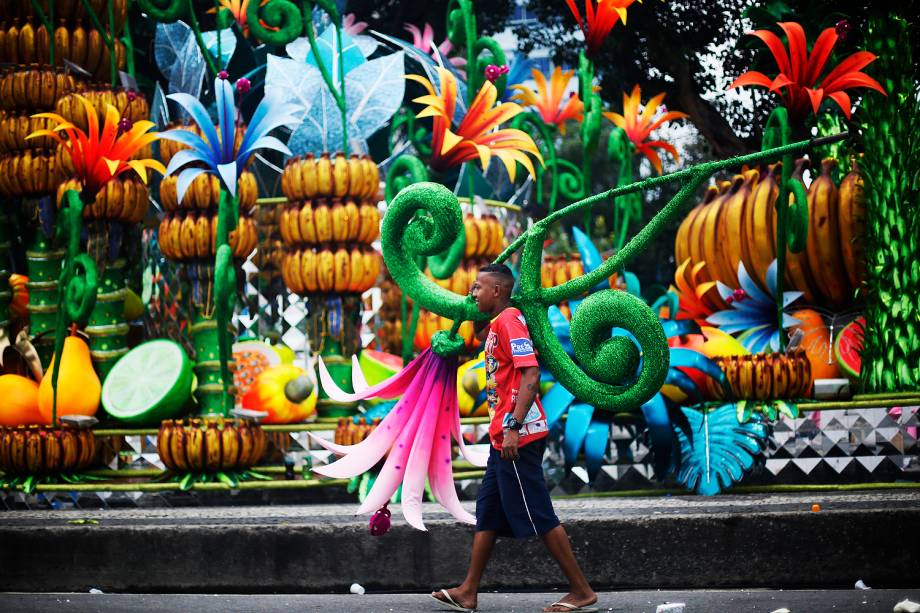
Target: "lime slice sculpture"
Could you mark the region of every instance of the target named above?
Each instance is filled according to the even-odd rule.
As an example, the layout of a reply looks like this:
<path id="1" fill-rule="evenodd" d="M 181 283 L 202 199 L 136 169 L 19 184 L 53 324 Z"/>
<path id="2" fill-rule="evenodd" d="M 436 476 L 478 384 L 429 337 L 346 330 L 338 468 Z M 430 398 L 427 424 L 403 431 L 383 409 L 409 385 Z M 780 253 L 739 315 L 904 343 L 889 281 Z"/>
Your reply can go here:
<path id="1" fill-rule="evenodd" d="M 102 404 L 109 415 L 123 422 L 133 424 L 155 424 L 164 419 L 176 417 L 190 398 L 193 374 L 191 361 L 182 347 L 174 341 L 160 339 L 144 343 L 131 350 L 115 364 L 105 381 L 102 390 Z"/>

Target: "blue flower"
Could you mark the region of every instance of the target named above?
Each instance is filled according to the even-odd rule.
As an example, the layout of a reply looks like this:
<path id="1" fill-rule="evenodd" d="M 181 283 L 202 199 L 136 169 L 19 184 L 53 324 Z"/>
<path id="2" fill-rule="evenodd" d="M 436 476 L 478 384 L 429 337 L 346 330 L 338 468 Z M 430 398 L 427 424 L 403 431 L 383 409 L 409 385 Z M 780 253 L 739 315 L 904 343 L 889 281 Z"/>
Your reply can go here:
<path id="1" fill-rule="evenodd" d="M 723 300 L 730 304 L 730 308 L 715 313 L 709 316 L 706 321 L 718 327 L 723 331 L 730 334 L 738 334 L 738 339 L 752 354 L 768 350 L 779 351 L 780 329 L 777 320 L 776 298 L 777 264 L 775 259 L 768 269 L 766 278 L 768 292 L 763 291 L 749 275 L 743 264 L 739 262 L 738 271 L 740 290 L 734 290 L 721 282 L 717 282 L 717 289 Z M 783 309 L 803 295 L 798 291 L 783 292 Z M 782 329 L 789 328 L 801 323 L 798 319 L 784 312 L 782 320 Z"/>
<path id="2" fill-rule="evenodd" d="M 166 170 L 168 176 L 185 167 L 178 176 L 177 193 L 180 202 L 194 179 L 202 173 L 216 174 L 231 196 L 235 196 L 238 177 L 257 149 L 272 149 L 290 156 L 290 150 L 278 139 L 267 134 L 279 126 L 300 123 L 294 115 L 297 107 L 279 102 L 275 97 L 263 98 L 256 110 L 237 149 L 235 145 L 235 129 L 237 121 L 233 90 L 228 80 L 217 78 L 214 86 L 218 119 L 216 128 L 206 110 L 199 100 L 186 93 L 177 93 L 166 96 L 182 106 L 197 123 L 202 136 L 183 129 L 170 130 L 162 134 L 161 138 L 173 140 L 189 147 L 173 156 Z M 185 166 L 195 164 L 194 168 Z"/>

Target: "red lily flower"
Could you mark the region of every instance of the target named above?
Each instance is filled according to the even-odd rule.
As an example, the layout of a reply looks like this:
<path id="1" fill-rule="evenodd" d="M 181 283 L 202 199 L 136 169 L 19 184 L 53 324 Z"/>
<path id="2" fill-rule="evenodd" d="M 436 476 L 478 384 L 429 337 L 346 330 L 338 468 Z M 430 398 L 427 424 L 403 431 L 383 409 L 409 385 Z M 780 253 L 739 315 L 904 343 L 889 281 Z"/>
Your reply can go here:
<path id="1" fill-rule="evenodd" d="M 799 118 L 806 116 L 810 110 L 816 114 L 824 98 L 833 99 L 849 120 L 851 113 L 851 100 L 845 90 L 858 87 L 866 87 L 887 95 L 881 85 L 861 70 L 876 59 L 875 55 L 866 51 L 859 51 L 844 59 L 819 82 L 820 77 L 839 37 L 835 28 L 829 27 L 820 34 L 809 55 L 805 32 L 800 24 L 793 22 L 778 23 L 787 36 L 788 52 L 777 35 L 767 30 L 759 30 L 749 33 L 759 38 L 767 45 L 777 64 L 780 73 L 773 79 L 758 71 L 748 71 L 737 78 L 728 89 L 752 85 L 766 87 L 779 94 L 791 114 Z"/>
<path id="2" fill-rule="evenodd" d="M 637 84 L 629 95 L 624 92 L 623 97 L 623 114 L 612 112 L 602 113 L 606 118 L 625 131 L 626 135 L 636 148 L 637 152 L 643 154 L 648 158 L 659 174 L 663 173 L 659 153 L 654 149 L 662 149 L 668 152 L 674 157 L 675 161 L 679 161 L 679 156 L 675 147 L 669 143 L 660 140 L 652 141 L 647 141 L 652 131 L 660 127 L 665 123 L 674 120 L 689 117 L 686 113 L 674 111 L 666 112 L 653 122 L 652 119 L 666 94 L 662 92 L 655 96 L 645 104 L 640 116 L 639 109 L 641 98 L 641 89 Z"/>
<path id="3" fill-rule="evenodd" d="M 596 0 L 585 0 L 585 17 L 584 20 L 574 0 L 566 0 L 567 5 L 575 18 L 585 38 L 587 45 L 587 53 L 588 57 L 594 57 L 600 49 L 604 41 L 619 19 L 625 24 L 627 15 L 625 10 L 636 0 Z"/>
<path id="4" fill-rule="evenodd" d="M 130 159 L 140 150 L 160 137 L 159 133 L 147 131 L 156 126 L 152 122 L 145 120 L 136 122 L 126 131 L 121 131 L 119 111 L 113 106 L 107 104 L 104 120 L 100 127 L 97 112 L 86 98 L 77 95 L 78 100 L 84 105 L 88 128 L 86 132 L 56 113 L 40 113 L 32 116 L 51 119 L 58 124 L 53 130 L 38 130 L 28 135 L 26 140 L 44 135 L 50 137 L 59 143 L 69 155 L 73 165 L 75 178 L 81 182 L 84 195 L 91 198 L 111 179 L 132 169 L 146 184 L 148 168 L 166 174 L 162 163 L 153 159 Z M 58 133 L 62 131 L 67 134 L 66 141 Z"/>

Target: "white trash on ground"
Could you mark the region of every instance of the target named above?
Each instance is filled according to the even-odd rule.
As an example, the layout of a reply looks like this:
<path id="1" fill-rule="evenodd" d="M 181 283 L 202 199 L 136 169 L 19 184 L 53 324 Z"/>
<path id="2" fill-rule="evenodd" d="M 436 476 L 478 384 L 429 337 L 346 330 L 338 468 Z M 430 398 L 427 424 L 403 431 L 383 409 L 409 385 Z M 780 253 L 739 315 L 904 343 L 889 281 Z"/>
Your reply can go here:
<path id="1" fill-rule="evenodd" d="M 349 591 L 353 594 L 360 595 L 365 595 L 365 588 L 357 583 L 353 583 L 350 587 Z"/>
<path id="2" fill-rule="evenodd" d="M 893 613 L 920 613 L 920 604 L 912 601 L 908 599 L 903 599 L 905 600 L 899 602 L 894 606 Z"/>
<path id="3" fill-rule="evenodd" d="M 863 580 L 859 579 L 860 580 L 857 580 L 854 586 L 855 589 L 866 590 L 872 589 L 864 583 Z"/>
<path id="4" fill-rule="evenodd" d="M 665 603 L 657 606 L 656 613 L 684 613 L 685 603 Z"/>

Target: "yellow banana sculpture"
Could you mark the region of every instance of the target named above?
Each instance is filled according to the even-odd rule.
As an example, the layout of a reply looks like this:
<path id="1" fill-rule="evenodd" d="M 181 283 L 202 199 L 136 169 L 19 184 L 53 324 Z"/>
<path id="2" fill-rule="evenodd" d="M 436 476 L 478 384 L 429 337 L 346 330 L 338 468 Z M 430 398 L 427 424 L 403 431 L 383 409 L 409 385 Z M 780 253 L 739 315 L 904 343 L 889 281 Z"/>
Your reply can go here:
<path id="1" fill-rule="evenodd" d="M 838 191 L 830 174 L 836 165 L 836 159 L 825 159 L 821 165 L 821 172 L 812 182 L 808 191 L 809 215 L 809 228 L 806 251 L 810 270 L 821 294 L 833 307 L 845 304 L 849 296 L 849 284 L 841 256 L 838 220 Z"/>
<path id="2" fill-rule="evenodd" d="M 839 241 L 844 268 L 852 288 L 861 288 L 865 272 L 866 263 L 865 256 L 865 197 L 864 181 L 854 160 L 851 170 L 840 183 L 838 195 L 839 209 L 838 221 L 839 231 Z"/>

